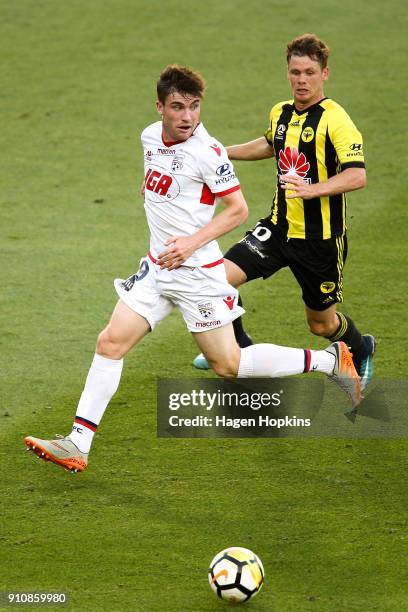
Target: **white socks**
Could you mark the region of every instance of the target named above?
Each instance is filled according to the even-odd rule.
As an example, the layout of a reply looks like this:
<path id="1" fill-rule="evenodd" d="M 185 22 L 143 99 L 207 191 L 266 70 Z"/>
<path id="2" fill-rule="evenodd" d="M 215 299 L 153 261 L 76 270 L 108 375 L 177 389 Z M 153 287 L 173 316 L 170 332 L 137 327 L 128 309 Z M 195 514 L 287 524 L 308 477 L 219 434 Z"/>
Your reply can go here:
<path id="1" fill-rule="evenodd" d="M 95 354 L 86 381 L 84 389 L 80 398 L 72 431 L 69 437 L 82 453 L 89 453 L 94 434 L 112 397 L 118 389 L 123 366 L 123 359 L 114 360 Z M 323 350 L 319 351 L 306 350 L 269 344 L 257 344 L 241 349 L 241 358 L 237 377 L 282 377 L 312 371 L 316 371 L 331 374 L 333 370 L 335 361 L 334 355 Z"/>
<path id="2" fill-rule="evenodd" d="M 335 358 L 333 354 L 325 350 L 306 350 L 305 352 L 310 354 L 310 360 L 307 365 L 307 369 L 303 370 L 306 372 L 311 371 L 315 371 L 324 373 L 329 375 L 333 373 L 335 362 Z M 308 361 L 308 358 L 305 359 Z"/>
<path id="3" fill-rule="evenodd" d="M 120 381 L 123 364 L 123 359 L 117 360 L 109 359 L 95 353 L 95 355 L 87 377 L 84 389 L 80 398 L 72 431 L 69 437 L 81 452 L 85 453 L 89 452 L 94 434 L 100 422 L 109 402 L 117 390 Z"/>
<path id="4" fill-rule="evenodd" d="M 333 355 L 324 350 L 319 351 L 298 349 L 270 344 L 257 344 L 241 349 L 241 357 L 238 374 L 238 377 L 280 377 L 313 371 L 323 372 L 327 374 L 331 374 L 334 367 L 335 359 Z"/>

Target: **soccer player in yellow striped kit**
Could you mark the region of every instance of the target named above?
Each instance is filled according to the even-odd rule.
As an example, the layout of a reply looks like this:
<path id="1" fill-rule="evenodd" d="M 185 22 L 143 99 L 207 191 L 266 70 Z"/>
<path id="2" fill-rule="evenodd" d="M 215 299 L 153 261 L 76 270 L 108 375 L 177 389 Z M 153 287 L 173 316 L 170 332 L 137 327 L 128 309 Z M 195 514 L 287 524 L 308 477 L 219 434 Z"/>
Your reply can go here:
<path id="1" fill-rule="evenodd" d="M 351 318 L 336 310 L 336 304 L 343 301 L 343 269 L 347 254 L 346 213 L 346 193 L 364 187 L 366 183 L 362 136 L 344 109 L 324 94 L 324 84 L 329 75 L 328 61 L 329 47 L 314 34 L 304 34 L 291 41 L 287 47 L 288 77 L 294 99 L 276 104 L 271 110 L 267 129 L 264 136 L 243 144 L 226 147 L 230 160 L 253 161 L 277 157 L 277 182 L 271 212 L 225 254 L 225 264 L 228 280 L 235 287 L 257 278 L 268 278 L 280 269 L 289 266 L 301 288 L 307 322 L 312 333 L 327 338 L 331 342 L 341 340 L 349 346 L 364 389 L 372 378 L 372 360 L 375 349 L 375 339 L 371 334 L 362 335 Z M 239 318 L 234 323 L 235 336 L 241 347 L 252 343 Z M 200 354 L 193 363 L 197 368 L 206 368 L 206 360 Z"/>

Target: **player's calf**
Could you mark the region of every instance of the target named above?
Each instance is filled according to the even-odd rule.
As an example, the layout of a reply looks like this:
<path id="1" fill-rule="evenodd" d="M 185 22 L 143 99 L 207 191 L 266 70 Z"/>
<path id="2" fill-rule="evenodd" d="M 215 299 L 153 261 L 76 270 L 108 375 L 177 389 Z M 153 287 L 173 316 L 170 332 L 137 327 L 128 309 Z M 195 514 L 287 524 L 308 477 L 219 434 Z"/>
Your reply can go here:
<path id="1" fill-rule="evenodd" d="M 226 355 L 217 355 L 212 357 L 207 355 L 207 358 L 209 365 L 218 376 L 225 378 L 236 378 L 238 375 L 239 367 L 241 356 L 241 352 L 238 346 L 233 348 L 230 353 Z"/>
<path id="2" fill-rule="evenodd" d="M 238 369 L 239 363 L 235 364 L 232 362 L 226 362 L 222 363 L 218 362 L 214 362 L 208 361 L 209 365 L 218 376 L 225 378 L 236 378 L 238 374 Z"/>

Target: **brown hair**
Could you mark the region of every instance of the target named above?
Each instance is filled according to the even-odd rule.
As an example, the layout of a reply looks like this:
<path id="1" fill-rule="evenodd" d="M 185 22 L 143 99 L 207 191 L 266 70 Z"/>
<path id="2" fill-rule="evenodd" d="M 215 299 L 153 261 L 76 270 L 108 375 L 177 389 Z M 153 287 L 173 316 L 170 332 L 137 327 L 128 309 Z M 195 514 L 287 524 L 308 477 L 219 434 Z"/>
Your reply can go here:
<path id="1" fill-rule="evenodd" d="M 157 92 L 158 100 L 163 104 L 165 103 L 167 96 L 171 93 L 177 92 L 203 98 L 206 83 L 203 77 L 197 72 L 187 67 L 174 64 L 167 66 L 162 72 L 157 83 Z"/>
<path id="2" fill-rule="evenodd" d="M 289 62 L 292 56 L 308 56 L 313 60 L 318 61 L 322 69 L 327 67 L 329 52 L 329 48 L 326 43 L 313 34 L 306 33 L 293 39 L 287 46 L 287 62 Z"/>

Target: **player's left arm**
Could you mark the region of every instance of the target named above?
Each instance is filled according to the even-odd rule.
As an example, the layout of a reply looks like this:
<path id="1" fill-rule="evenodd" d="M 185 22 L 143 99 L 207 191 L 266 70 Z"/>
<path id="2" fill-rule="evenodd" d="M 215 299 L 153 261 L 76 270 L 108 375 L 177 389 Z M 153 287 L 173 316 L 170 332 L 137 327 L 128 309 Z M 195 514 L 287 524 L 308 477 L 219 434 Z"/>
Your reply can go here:
<path id="1" fill-rule="evenodd" d="M 178 268 L 198 249 L 210 242 L 229 232 L 245 222 L 248 216 L 248 206 L 241 190 L 239 189 L 222 197 L 221 201 L 225 206 L 224 210 L 214 217 L 210 222 L 195 233 L 189 236 L 174 236 L 169 238 L 166 242 L 167 250 L 158 255 L 158 263 L 163 270 L 165 268 L 171 270 Z"/>
<path id="2" fill-rule="evenodd" d="M 366 172 L 365 168 L 362 136 L 349 116 L 341 107 L 337 106 L 329 111 L 327 136 L 335 150 L 338 162 L 340 166 L 340 172 L 326 180 L 313 184 L 307 184 L 299 177 L 281 176 L 285 184 L 284 189 L 294 192 L 287 195 L 288 199 L 299 197 L 303 199 L 308 199 L 324 197 L 350 192 L 365 187 L 366 183 Z"/>
<path id="3" fill-rule="evenodd" d="M 284 174 L 279 178 L 285 183 L 282 188 L 291 192 L 286 196 L 288 199 L 297 198 L 301 198 L 305 200 L 330 196 L 348 192 L 360 189 L 366 186 L 366 172 L 365 168 L 355 167 L 350 167 L 345 169 L 341 172 L 325 181 L 313 184 L 306 184 L 303 178 L 296 175 L 289 176 Z"/>

